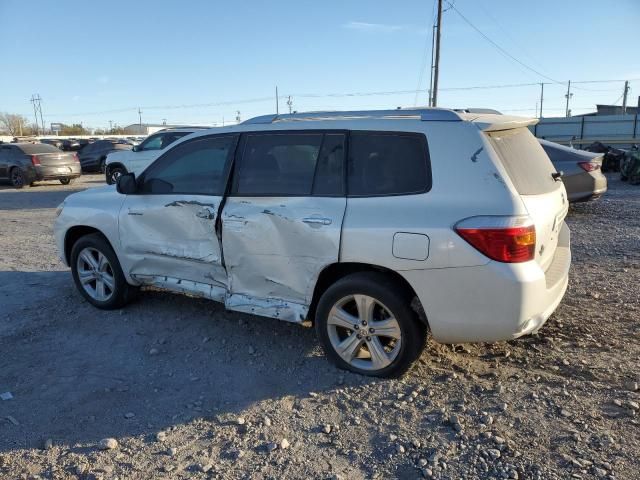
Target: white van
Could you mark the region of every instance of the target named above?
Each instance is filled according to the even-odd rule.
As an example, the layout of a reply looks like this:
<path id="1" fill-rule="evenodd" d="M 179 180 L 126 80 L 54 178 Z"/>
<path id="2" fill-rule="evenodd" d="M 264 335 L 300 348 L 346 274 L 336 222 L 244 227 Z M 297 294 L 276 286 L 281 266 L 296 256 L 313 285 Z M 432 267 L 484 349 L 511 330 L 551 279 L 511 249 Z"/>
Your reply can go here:
<path id="1" fill-rule="evenodd" d="M 124 306 L 140 286 L 149 285 L 206 297 L 224 303 L 228 309 L 300 323 L 313 322 L 328 357 L 341 367 L 367 375 L 392 376 L 402 374 L 421 353 L 428 328 L 436 341 L 453 343 L 512 339 L 539 330 L 558 305 L 566 290 L 571 257 L 568 229 L 564 221 L 568 209 L 565 188 L 544 151 L 527 127 L 536 121 L 500 115 L 459 113 L 443 109 L 313 113 L 258 117 L 236 126 L 199 131 L 176 142 L 140 175 L 121 175 L 116 188 L 107 186 L 70 195 L 59 209 L 54 233 L 62 259 L 70 266 L 79 292 L 97 308 L 112 309 Z"/>

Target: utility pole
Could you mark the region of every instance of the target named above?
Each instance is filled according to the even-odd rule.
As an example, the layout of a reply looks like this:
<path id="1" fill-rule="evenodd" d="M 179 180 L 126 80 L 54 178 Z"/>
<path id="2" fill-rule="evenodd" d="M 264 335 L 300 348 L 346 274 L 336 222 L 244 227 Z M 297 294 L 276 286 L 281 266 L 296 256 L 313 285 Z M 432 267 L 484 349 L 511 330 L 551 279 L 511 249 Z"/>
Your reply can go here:
<path id="1" fill-rule="evenodd" d="M 279 115 L 279 99 L 278 90 L 278 86 L 275 87 L 276 103 L 276 115 Z"/>
<path id="2" fill-rule="evenodd" d="M 566 117 L 569 117 L 570 115 L 569 103 L 570 99 L 573 95 L 570 91 L 571 86 L 571 82 L 569 79 L 568 83 L 567 92 L 565 96 L 566 98 Z"/>
<path id="3" fill-rule="evenodd" d="M 240 111 L 236 111 L 236 122 L 239 123 L 241 122 L 241 113 Z"/>
<path id="4" fill-rule="evenodd" d="M 435 57 L 434 76 L 432 98 L 432 106 L 437 107 L 438 84 L 439 78 L 440 48 L 441 31 L 442 23 L 442 0 L 438 0 L 438 8 L 437 23 Z"/>
<path id="5" fill-rule="evenodd" d="M 40 123 L 42 126 L 42 134 L 46 133 L 45 132 L 45 128 L 43 120 L 41 104 L 41 98 L 38 93 L 31 96 L 31 103 L 33 104 L 35 121 L 36 127 L 36 134 L 39 134 L 40 128 Z M 40 117 L 40 120 L 38 120 L 38 113 Z"/>
<path id="6" fill-rule="evenodd" d="M 434 63 L 435 41 L 435 35 L 436 25 L 433 25 L 432 28 L 431 51 L 430 77 L 430 82 L 428 96 L 428 106 L 431 107 L 433 106 L 433 90 L 434 68 Z"/>
<path id="7" fill-rule="evenodd" d="M 166 125 L 166 118 L 162 118 L 162 124 L 165 125 Z"/>
<path id="8" fill-rule="evenodd" d="M 113 121 L 111 120 L 109 120 L 110 127 L 109 129 L 110 133 L 113 129 Z"/>
<path id="9" fill-rule="evenodd" d="M 629 82 L 625 81 L 623 96 L 622 113 L 624 115 L 626 115 L 627 105 L 627 101 L 629 89 Z"/>
<path id="10" fill-rule="evenodd" d="M 142 112 L 139 106 L 138 110 L 139 118 L 139 123 L 141 134 L 142 132 L 142 125 L 141 114 Z"/>
<path id="11" fill-rule="evenodd" d="M 290 95 L 288 97 L 287 103 L 289 111 L 289 114 L 293 113 L 292 112 L 292 108 L 293 102 Z"/>
<path id="12" fill-rule="evenodd" d="M 543 107 L 544 89 L 544 82 L 540 82 L 541 88 L 540 103 L 539 118 L 542 118 L 543 114 Z"/>

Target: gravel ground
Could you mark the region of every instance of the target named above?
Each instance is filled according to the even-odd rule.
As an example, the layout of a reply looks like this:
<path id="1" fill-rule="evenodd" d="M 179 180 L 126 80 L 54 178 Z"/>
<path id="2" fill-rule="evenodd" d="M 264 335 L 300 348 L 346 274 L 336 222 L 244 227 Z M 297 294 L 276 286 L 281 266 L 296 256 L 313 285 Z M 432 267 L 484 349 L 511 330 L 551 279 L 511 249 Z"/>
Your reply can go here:
<path id="1" fill-rule="evenodd" d="M 68 270 L 58 261 L 52 237 L 53 209 L 71 192 L 102 184 L 101 176 L 86 176 L 68 188 L 52 182 L 20 191 L 0 186 L 0 395 L 9 391 L 13 398 L 0 401 L 0 478 L 102 478 L 106 479 L 197 478 L 343 478 L 534 478 L 637 478 L 640 467 L 640 371 L 640 187 L 627 186 L 610 176 L 610 190 L 601 200 L 574 206 L 570 213 L 574 259 L 569 290 L 562 304 L 539 334 L 506 343 L 449 346 L 430 343 L 416 366 L 400 380 L 375 380 L 339 371 L 327 362 L 317 344 L 312 329 L 227 311 L 213 302 L 148 289 L 139 300 L 122 311 L 104 312 L 92 308 L 76 293 Z"/>

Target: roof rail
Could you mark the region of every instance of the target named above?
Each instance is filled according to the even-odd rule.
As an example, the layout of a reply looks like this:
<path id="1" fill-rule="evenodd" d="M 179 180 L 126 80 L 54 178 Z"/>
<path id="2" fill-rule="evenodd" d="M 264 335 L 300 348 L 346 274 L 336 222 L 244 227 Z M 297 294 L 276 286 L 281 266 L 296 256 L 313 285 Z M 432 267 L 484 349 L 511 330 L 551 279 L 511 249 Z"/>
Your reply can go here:
<path id="1" fill-rule="evenodd" d="M 470 108 L 454 109 L 454 111 L 463 113 L 482 114 L 497 114 L 501 115 L 503 114 L 499 111 L 494 109 L 486 108 L 475 108 Z"/>
<path id="2" fill-rule="evenodd" d="M 461 121 L 460 116 L 452 110 L 432 108 L 424 108 L 422 109 L 405 109 L 383 110 L 355 111 L 328 111 L 308 112 L 278 115 L 276 114 L 265 115 L 252 118 L 241 123 L 246 124 L 268 124 L 280 121 L 299 121 L 322 120 L 353 119 L 357 118 L 366 119 L 418 118 L 423 121 Z"/>

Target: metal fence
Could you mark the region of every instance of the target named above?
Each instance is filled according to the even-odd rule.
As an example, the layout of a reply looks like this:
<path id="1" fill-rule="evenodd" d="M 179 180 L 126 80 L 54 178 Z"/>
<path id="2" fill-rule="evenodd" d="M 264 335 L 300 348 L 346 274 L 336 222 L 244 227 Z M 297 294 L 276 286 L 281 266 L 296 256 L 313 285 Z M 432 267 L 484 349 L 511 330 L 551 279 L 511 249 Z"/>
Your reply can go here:
<path id="1" fill-rule="evenodd" d="M 600 141 L 604 144 L 628 149 L 631 145 L 640 143 L 640 117 L 636 115 L 601 115 L 574 117 L 548 118 L 542 118 L 537 125 L 530 127 L 535 136 L 566 145 L 571 144 L 579 148 L 590 144 L 596 141 Z"/>

